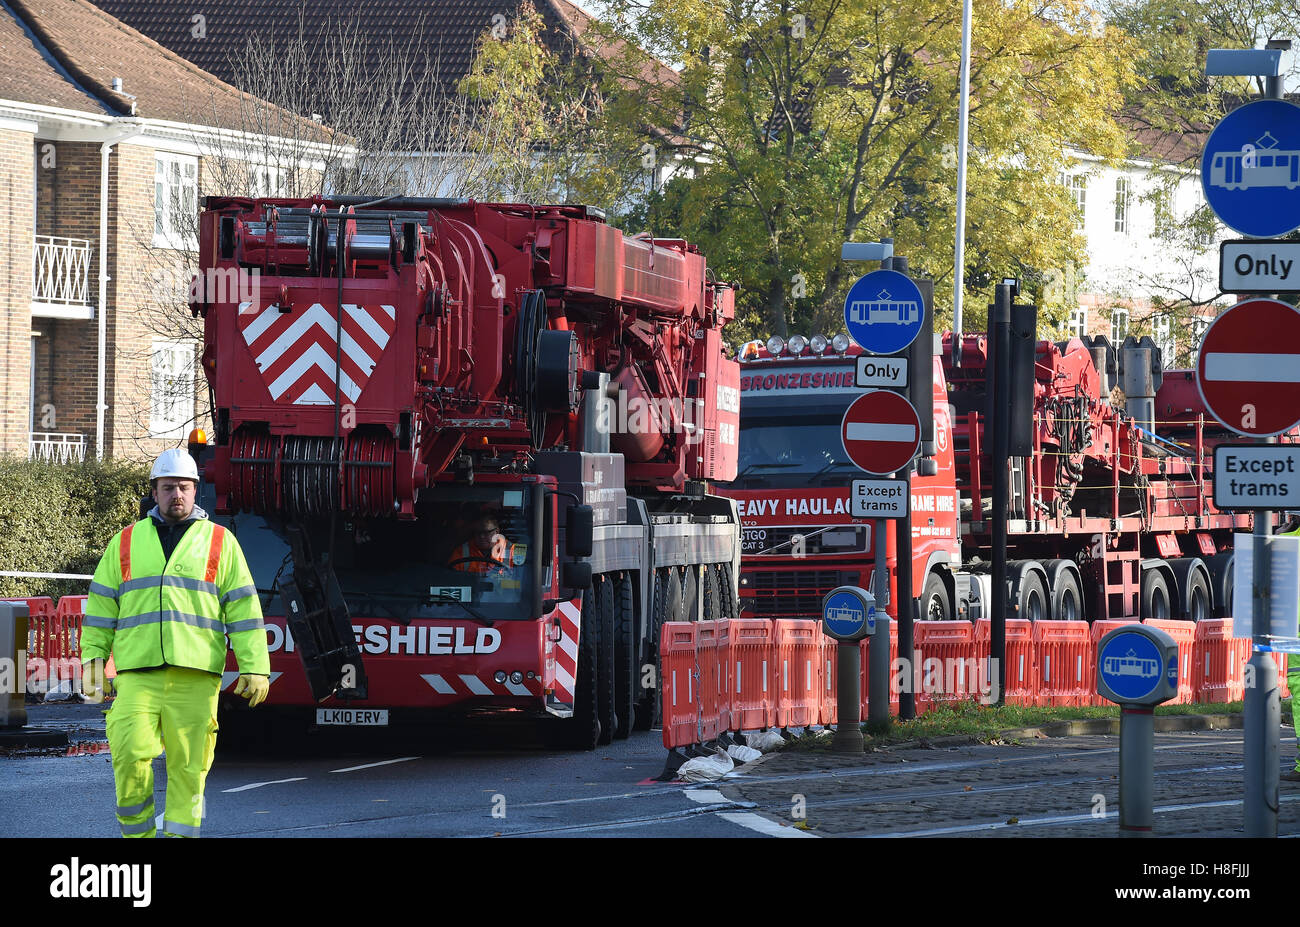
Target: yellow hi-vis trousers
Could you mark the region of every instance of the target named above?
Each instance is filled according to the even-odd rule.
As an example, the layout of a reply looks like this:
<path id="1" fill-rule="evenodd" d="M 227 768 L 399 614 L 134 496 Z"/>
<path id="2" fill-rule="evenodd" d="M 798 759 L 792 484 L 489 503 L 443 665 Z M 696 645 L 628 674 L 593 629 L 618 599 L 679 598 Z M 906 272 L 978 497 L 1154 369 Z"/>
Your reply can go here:
<path id="1" fill-rule="evenodd" d="M 124 837 L 155 837 L 155 817 L 153 760 L 165 749 L 167 778 L 164 835 L 198 837 L 203 815 L 203 798 L 206 776 L 213 762 L 217 731 L 216 712 L 221 675 L 184 667 L 168 666 L 163 668 L 120 672 L 114 682 L 118 694 L 107 716 L 106 726 L 115 778 L 118 822 Z"/>

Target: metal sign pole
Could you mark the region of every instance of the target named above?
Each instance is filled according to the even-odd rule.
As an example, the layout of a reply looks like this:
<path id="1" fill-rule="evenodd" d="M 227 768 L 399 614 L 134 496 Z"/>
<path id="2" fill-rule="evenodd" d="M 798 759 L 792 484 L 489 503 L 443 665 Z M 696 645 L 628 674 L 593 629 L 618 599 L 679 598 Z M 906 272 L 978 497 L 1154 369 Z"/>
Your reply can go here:
<path id="1" fill-rule="evenodd" d="M 1270 572 L 1272 511 L 1260 510 L 1255 513 L 1252 556 L 1253 564 L 1251 607 L 1252 622 L 1252 654 L 1246 671 L 1249 682 L 1244 695 L 1244 766 L 1245 784 L 1244 807 L 1244 830 L 1248 837 L 1276 837 L 1278 813 L 1280 709 L 1277 666 L 1271 654 L 1262 648 L 1269 648 L 1271 609 Z M 1272 443 L 1276 439 L 1268 438 L 1263 443 Z"/>

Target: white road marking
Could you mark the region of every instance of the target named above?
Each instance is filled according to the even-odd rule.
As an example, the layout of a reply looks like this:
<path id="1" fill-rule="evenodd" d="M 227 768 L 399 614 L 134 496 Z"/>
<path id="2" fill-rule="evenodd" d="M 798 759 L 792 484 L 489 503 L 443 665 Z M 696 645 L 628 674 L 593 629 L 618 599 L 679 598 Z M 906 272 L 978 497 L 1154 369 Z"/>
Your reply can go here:
<path id="1" fill-rule="evenodd" d="M 252 783 L 237 787 L 223 790 L 223 793 L 233 793 L 245 791 L 269 785 L 279 784 L 300 781 L 305 781 L 307 777 L 295 777 L 286 779 Z"/>
<path id="2" fill-rule="evenodd" d="M 817 835 L 789 826 L 785 826 L 756 814 L 749 812 L 719 812 L 718 817 L 769 836 L 791 838 L 813 838 Z"/>
<path id="3" fill-rule="evenodd" d="M 730 801 L 717 790 L 700 789 L 685 790 L 685 795 L 692 800 L 701 803 L 730 803 Z"/>
<path id="4" fill-rule="evenodd" d="M 341 769 L 331 770 L 332 773 L 344 773 L 399 763 L 417 759 L 421 757 L 414 756 L 410 756 L 361 765 Z"/>

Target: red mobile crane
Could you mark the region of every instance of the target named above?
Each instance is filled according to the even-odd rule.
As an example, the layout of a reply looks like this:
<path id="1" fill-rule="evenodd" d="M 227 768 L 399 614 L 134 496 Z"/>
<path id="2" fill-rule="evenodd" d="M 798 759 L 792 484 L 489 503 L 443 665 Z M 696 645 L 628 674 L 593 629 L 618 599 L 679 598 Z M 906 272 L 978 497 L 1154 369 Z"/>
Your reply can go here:
<path id="1" fill-rule="evenodd" d="M 626 237 L 590 207 L 501 204 L 445 199 L 256 199 L 209 197 L 200 218 L 200 271 L 191 310 L 205 319 L 203 366 L 212 391 L 215 446 L 204 459 L 206 502 L 235 529 L 262 595 L 275 678 L 268 717 L 288 715 L 297 726 L 340 724 L 388 725 L 481 712 L 550 715 L 567 744 L 588 748 L 651 725 L 655 710 L 658 627 L 662 620 L 735 611 L 739 544 L 735 504 L 709 493 L 709 481 L 735 477 L 739 365 L 725 358 L 720 329 L 733 315 L 733 291 L 708 279 L 705 258 L 684 241 Z M 489 549 L 473 543 L 474 527 L 496 534 Z M 256 723 L 231 707 L 223 724 Z"/>
<path id="2" fill-rule="evenodd" d="M 1129 340 L 1116 351 L 1104 337 L 1037 342 L 1032 395 L 1018 398 L 1033 405 L 1033 455 L 1012 458 L 1007 537 L 1009 598 L 1017 616 L 1038 619 L 1230 616 L 1234 532 L 1249 530 L 1250 515 L 1217 511 L 1212 502 L 1213 446 L 1235 437 L 1207 415 L 1190 371 L 1160 371 L 1154 344 Z M 824 594 L 839 584 L 869 585 L 876 564 L 871 522 L 851 515 L 848 488 L 859 471 L 845 458 L 838 431 L 845 406 L 863 391 L 854 386 L 857 349 L 846 338 L 796 337 L 746 345 L 742 352 L 742 403 L 739 478 L 723 491 L 739 503 L 742 520 L 741 602 L 745 614 L 816 617 Z M 961 339 L 962 363 L 954 365 L 951 332 L 934 360 L 935 455 L 927 473 L 912 475 L 913 589 L 922 619 L 971 618 L 989 614 L 992 535 L 990 486 L 993 469 L 987 427 L 988 340 L 971 333 Z M 1125 410 L 1110 401 L 1116 373 L 1127 365 L 1133 374 L 1150 367 L 1148 396 L 1127 395 Z M 886 531 L 892 603 L 897 603 L 895 532 Z"/>

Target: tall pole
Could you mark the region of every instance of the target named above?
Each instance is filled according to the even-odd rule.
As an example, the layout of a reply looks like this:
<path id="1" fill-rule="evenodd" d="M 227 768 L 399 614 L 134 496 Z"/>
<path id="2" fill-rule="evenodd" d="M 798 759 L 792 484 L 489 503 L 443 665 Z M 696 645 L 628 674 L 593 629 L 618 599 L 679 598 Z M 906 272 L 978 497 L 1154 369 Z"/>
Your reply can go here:
<path id="1" fill-rule="evenodd" d="M 1007 515 L 1009 488 L 1008 470 L 1010 431 L 1008 414 L 1011 358 L 1010 341 L 1010 323 L 1012 287 L 1006 284 L 996 286 L 994 308 L 990 316 L 990 332 L 994 348 L 991 400 L 986 421 L 992 425 L 992 446 L 990 456 L 992 475 L 991 551 L 992 569 L 992 601 L 990 655 L 992 662 L 990 681 L 996 681 L 997 704 L 1004 704 L 1005 680 L 1005 626 L 1007 610 Z"/>
<path id="2" fill-rule="evenodd" d="M 960 70 L 960 98 L 956 206 L 956 225 L 954 271 L 953 320 L 953 342 L 952 365 L 959 368 L 961 361 L 960 343 L 963 328 L 962 313 L 964 258 L 965 211 L 966 177 L 971 43 L 971 22 L 972 0 L 963 0 L 963 13 Z"/>

